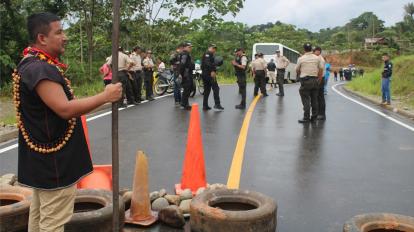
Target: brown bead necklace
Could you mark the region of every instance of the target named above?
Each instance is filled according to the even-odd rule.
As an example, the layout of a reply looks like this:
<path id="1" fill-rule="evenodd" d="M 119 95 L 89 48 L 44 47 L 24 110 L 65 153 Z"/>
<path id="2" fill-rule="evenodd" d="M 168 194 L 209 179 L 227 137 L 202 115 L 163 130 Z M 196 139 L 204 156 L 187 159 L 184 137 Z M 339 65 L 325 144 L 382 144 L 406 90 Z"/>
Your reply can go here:
<path id="1" fill-rule="evenodd" d="M 44 154 L 48 154 L 59 151 L 65 146 L 72 136 L 76 125 L 76 118 L 72 118 L 67 121 L 68 125 L 63 135 L 53 142 L 49 143 L 40 143 L 35 141 L 25 126 L 22 120 L 20 91 L 21 77 L 17 70 L 15 69 L 12 75 L 13 81 L 13 91 L 14 103 L 16 112 L 17 126 L 22 134 L 22 136 L 26 143 L 29 148 L 34 151 Z M 44 61 L 48 63 L 56 66 L 56 67 L 62 75 L 71 94 L 72 99 L 74 98 L 73 91 L 70 84 L 70 80 L 65 77 L 64 73 L 65 65 L 59 62 L 46 53 L 36 48 L 29 47 L 25 49 L 24 54 L 26 56 L 34 56 L 40 60 Z"/>

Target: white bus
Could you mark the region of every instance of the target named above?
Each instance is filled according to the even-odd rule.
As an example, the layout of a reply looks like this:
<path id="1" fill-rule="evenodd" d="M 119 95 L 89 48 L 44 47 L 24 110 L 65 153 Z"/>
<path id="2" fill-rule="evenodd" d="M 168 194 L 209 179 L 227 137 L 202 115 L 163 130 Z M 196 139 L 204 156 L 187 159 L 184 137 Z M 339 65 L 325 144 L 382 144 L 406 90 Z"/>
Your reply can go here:
<path id="1" fill-rule="evenodd" d="M 264 53 L 264 58 L 266 62 L 270 62 L 271 58 L 275 60 L 276 56 L 276 50 L 280 51 L 282 55 L 288 58 L 290 62 L 289 66 L 286 69 L 285 76 L 285 80 L 291 80 L 292 82 L 296 82 L 297 77 L 295 68 L 296 68 L 297 61 L 300 56 L 300 53 L 282 44 L 278 43 L 255 43 L 253 46 L 252 56 L 252 60 L 254 60 L 254 54 L 260 53 Z"/>

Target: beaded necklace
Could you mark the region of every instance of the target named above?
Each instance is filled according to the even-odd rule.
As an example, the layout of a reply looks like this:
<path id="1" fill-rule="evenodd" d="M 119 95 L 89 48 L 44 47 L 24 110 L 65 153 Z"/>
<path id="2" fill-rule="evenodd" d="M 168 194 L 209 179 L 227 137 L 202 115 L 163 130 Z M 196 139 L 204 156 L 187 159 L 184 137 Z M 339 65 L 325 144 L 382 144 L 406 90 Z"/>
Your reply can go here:
<path id="1" fill-rule="evenodd" d="M 76 118 L 72 118 L 67 121 L 68 125 L 66 129 L 64 134 L 56 140 L 52 142 L 48 143 L 40 143 L 35 141 L 35 140 L 25 126 L 22 120 L 21 108 L 20 95 L 20 91 L 21 77 L 17 70 L 15 69 L 12 75 L 13 79 L 13 94 L 16 113 L 17 125 L 27 146 L 32 150 L 44 154 L 49 154 L 61 150 L 67 143 L 72 136 L 76 123 Z M 55 66 L 59 71 L 63 77 L 70 92 L 72 100 L 74 98 L 73 91 L 71 87 L 69 79 L 65 77 L 64 72 L 66 70 L 67 66 L 40 49 L 28 47 L 23 52 L 25 58 L 33 56 L 40 60 L 48 63 Z"/>

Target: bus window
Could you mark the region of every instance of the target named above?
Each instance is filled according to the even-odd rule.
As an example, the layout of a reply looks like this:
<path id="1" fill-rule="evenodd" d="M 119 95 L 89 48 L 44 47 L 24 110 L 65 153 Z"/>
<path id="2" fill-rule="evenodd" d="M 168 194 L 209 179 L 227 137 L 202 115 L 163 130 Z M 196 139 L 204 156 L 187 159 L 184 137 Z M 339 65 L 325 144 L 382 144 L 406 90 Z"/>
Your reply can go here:
<path id="1" fill-rule="evenodd" d="M 277 45 L 256 45 L 256 53 L 263 53 L 265 55 L 274 55 L 276 50 L 278 50 L 279 46 Z"/>

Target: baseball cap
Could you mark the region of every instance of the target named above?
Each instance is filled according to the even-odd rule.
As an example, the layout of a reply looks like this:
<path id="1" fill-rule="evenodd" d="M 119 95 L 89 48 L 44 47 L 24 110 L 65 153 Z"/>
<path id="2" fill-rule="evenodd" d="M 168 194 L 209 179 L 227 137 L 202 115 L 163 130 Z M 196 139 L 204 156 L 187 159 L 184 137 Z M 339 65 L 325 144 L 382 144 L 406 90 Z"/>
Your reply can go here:
<path id="1" fill-rule="evenodd" d="M 210 43 L 208 47 L 211 48 L 217 48 L 217 45 L 212 43 L 211 45 Z"/>

